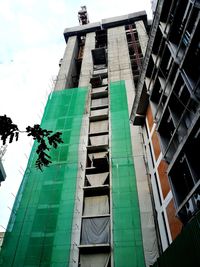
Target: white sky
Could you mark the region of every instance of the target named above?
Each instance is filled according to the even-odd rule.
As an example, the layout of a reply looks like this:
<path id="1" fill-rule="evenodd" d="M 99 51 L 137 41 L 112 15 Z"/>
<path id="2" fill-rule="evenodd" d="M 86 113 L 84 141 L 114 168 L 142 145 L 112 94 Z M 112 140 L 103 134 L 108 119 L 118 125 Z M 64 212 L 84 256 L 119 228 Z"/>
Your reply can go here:
<path id="1" fill-rule="evenodd" d="M 49 93 L 52 87 L 52 77 L 56 76 L 58 72 L 58 63 L 64 52 L 65 44 L 63 34 L 64 28 L 78 25 L 77 13 L 82 5 L 86 5 L 89 15 L 90 22 L 100 21 L 101 19 L 130 13 L 145 10 L 151 20 L 150 0 L 102 0 L 98 1 L 90 0 L 81 1 L 77 0 L 14 0 L 0 0 L 0 31 L 1 35 L 0 50 L 0 114 L 9 116 L 23 130 L 26 126 L 35 124 L 40 122 L 45 104 Z M 3 160 L 4 167 L 7 174 L 6 181 L 1 184 L 0 191 L 0 232 L 6 228 L 11 209 L 20 183 L 22 178 L 22 174 L 26 167 L 27 160 L 31 147 L 31 140 L 25 135 L 20 137 L 20 141 L 9 145 Z"/>

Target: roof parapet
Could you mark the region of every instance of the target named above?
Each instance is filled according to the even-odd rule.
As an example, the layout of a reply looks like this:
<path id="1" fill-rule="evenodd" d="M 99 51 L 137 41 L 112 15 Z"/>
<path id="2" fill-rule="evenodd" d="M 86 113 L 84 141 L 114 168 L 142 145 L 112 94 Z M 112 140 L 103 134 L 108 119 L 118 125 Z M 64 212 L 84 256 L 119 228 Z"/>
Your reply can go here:
<path id="1" fill-rule="evenodd" d="M 108 28 L 120 26 L 133 23 L 136 21 L 143 20 L 144 23 L 146 27 L 148 26 L 147 19 L 147 15 L 145 11 L 141 11 L 139 12 L 131 13 L 126 15 L 113 17 L 105 19 L 104 18 L 101 22 L 91 23 L 87 24 L 73 27 L 69 28 L 66 28 L 64 31 L 64 36 L 67 43 L 68 38 L 72 36 L 79 35 L 83 35 L 87 33 L 92 32 L 103 29 L 108 29 Z"/>
<path id="2" fill-rule="evenodd" d="M 67 43 L 68 38 L 72 36 L 79 35 L 83 35 L 87 33 L 93 32 L 101 29 L 101 23 L 99 22 L 95 22 L 97 23 L 91 23 L 83 25 L 73 27 L 69 28 L 66 28 L 64 31 L 64 36 Z"/>

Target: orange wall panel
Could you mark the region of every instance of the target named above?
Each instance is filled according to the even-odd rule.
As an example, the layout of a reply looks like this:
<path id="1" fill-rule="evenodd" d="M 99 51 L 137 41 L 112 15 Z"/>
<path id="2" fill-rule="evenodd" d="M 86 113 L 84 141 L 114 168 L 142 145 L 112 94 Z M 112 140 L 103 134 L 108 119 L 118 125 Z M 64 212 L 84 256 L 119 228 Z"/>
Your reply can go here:
<path id="1" fill-rule="evenodd" d="M 151 131 L 151 130 L 153 126 L 154 121 L 153 120 L 153 116 L 150 104 L 149 104 L 146 115 L 147 117 L 147 119 L 150 131 Z"/>
<path id="2" fill-rule="evenodd" d="M 162 159 L 158 167 L 158 172 L 161 186 L 162 190 L 163 197 L 165 200 L 165 198 L 169 192 L 170 191 L 170 187 L 167 174 L 167 170 L 168 164 L 163 160 Z"/>
<path id="3" fill-rule="evenodd" d="M 171 233 L 172 239 L 173 241 L 181 231 L 182 227 L 182 223 L 180 221 L 175 215 L 175 209 L 173 199 L 169 202 L 169 203 L 166 209 L 168 220 Z"/>
<path id="4" fill-rule="evenodd" d="M 159 156 L 161 151 L 160 149 L 160 145 L 158 136 L 156 131 L 155 130 L 152 136 L 152 142 L 155 156 L 156 160 L 157 160 Z"/>

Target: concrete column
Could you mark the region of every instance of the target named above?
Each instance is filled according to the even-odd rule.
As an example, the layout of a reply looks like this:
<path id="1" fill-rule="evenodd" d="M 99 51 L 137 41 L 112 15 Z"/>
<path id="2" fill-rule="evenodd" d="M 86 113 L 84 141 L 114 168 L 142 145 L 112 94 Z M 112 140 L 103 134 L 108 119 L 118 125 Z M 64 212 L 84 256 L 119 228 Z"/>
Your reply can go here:
<path id="1" fill-rule="evenodd" d="M 140 21 L 135 22 L 136 28 L 138 35 L 141 48 L 143 56 L 144 57 L 146 50 L 148 40 L 148 36 L 146 32 L 145 26 L 142 20 Z"/>
<path id="2" fill-rule="evenodd" d="M 150 192 L 149 189 L 147 171 L 145 163 L 145 155 L 143 147 L 142 130 L 140 126 L 136 126 L 131 124 L 130 128 L 131 132 L 132 152 L 135 170 L 136 175 L 137 189 L 140 209 L 141 225 L 142 229 L 143 245 L 145 258 L 146 266 L 149 266 L 153 264 L 158 256 L 159 256 L 157 244 L 156 233 L 153 215 Z M 129 81 L 125 81 L 126 86 L 127 100 L 128 104 L 129 116 L 130 116 L 134 95 L 133 89 Z"/>
<path id="3" fill-rule="evenodd" d="M 86 40 L 84 50 L 83 60 L 82 63 L 80 76 L 79 83 L 79 87 L 81 87 L 88 86 L 89 84 L 90 78 L 93 71 L 93 62 L 92 57 L 91 50 L 95 48 L 95 32 L 91 32 L 93 33 L 88 33 L 86 36 Z"/>
<path id="4" fill-rule="evenodd" d="M 69 37 L 65 51 L 64 55 L 59 72 L 57 78 L 54 90 L 56 91 L 59 90 L 64 90 L 62 89 L 73 87 L 72 76 L 72 75 L 76 75 L 76 71 L 75 58 L 78 52 L 78 44 L 77 37 L 75 36 L 71 37 Z"/>
<path id="5" fill-rule="evenodd" d="M 108 71 L 109 81 L 112 82 L 122 80 L 130 80 L 130 82 L 133 80 L 131 66 L 128 48 L 125 30 L 125 26 L 119 26 L 121 27 L 117 27 L 109 29 L 108 30 Z"/>

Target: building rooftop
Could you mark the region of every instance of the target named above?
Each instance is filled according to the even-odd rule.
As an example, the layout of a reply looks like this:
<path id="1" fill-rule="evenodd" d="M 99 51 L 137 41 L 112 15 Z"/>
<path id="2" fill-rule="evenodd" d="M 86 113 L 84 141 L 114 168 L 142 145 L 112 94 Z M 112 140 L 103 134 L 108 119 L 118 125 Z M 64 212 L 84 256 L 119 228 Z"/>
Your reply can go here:
<path id="1" fill-rule="evenodd" d="M 126 15 L 118 16 L 105 19 L 104 19 L 100 22 L 93 23 L 89 23 L 84 25 L 76 26 L 75 27 L 67 28 L 64 31 L 64 35 L 66 42 L 70 36 L 82 35 L 87 33 L 102 29 L 107 29 L 111 27 L 115 27 L 119 26 L 133 23 L 136 21 L 143 20 L 143 21 L 146 27 L 147 25 L 147 16 L 146 11 L 142 11 L 138 12 L 132 13 Z"/>

